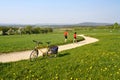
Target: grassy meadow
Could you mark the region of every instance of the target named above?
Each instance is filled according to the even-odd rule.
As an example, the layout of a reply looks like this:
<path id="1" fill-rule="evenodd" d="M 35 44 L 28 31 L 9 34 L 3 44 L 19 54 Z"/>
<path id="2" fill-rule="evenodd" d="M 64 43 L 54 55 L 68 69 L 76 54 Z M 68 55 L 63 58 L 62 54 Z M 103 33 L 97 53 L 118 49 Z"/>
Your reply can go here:
<path id="1" fill-rule="evenodd" d="M 119 80 L 120 78 L 120 62 L 119 64 L 120 58 L 120 48 L 119 50 L 120 42 L 120 30 L 115 30 L 111 31 L 107 29 L 95 29 L 91 30 L 78 30 L 77 33 L 80 34 L 84 34 L 99 39 L 99 41 L 95 43 L 90 44 L 79 47 L 73 49 L 60 52 L 58 56 L 55 58 L 44 58 L 40 57 L 35 61 L 31 62 L 28 60 L 24 60 L 16 62 L 6 63 L 0 63 L 0 80 Z M 33 47 L 33 43 L 28 41 L 30 39 L 32 40 L 30 37 L 25 43 L 31 43 Z M 59 35 L 60 38 L 62 36 L 58 33 L 54 35 Z M 45 35 L 46 39 L 48 38 Z M 49 35 L 50 37 L 52 36 L 50 35 Z"/>
<path id="2" fill-rule="evenodd" d="M 0 54 L 5 53 L 13 52 L 18 51 L 30 50 L 33 49 L 36 44 L 31 41 L 35 40 L 43 42 L 42 46 L 41 44 L 41 49 L 42 47 L 46 47 L 47 44 L 45 43 L 48 41 L 52 42 L 51 43 L 51 45 L 58 45 L 67 44 L 63 42 L 65 41 L 64 40 L 63 31 L 62 32 L 58 32 L 45 34 L 38 34 L 24 35 L 14 35 L 4 36 L 0 36 Z M 69 34 L 68 38 L 68 42 L 66 43 L 71 43 L 73 40 L 73 32 L 70 31 Z M 83 40 L 83 39 L 82 37 L 78 37 L 78 40 Z"/>

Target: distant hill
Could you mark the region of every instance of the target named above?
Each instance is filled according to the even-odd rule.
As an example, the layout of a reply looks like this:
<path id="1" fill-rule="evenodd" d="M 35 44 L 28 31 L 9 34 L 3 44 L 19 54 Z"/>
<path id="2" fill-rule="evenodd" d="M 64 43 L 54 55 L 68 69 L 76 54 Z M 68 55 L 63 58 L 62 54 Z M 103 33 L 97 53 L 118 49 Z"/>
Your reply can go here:
<path id="1" fill-rule="evenodd" d="M 92 26 L 90 27 L 95 26 L 104 26 L 113 25 L 115 23 L 111 24 L 113 23 L 104 23 L 90 22 L 82 22 L 84 23 L 72 24 L 35 24 L 30 26 L 39 27 L 37 26 L 46 27 L 54 27 L 52 28 L 57 27 L 65 27 L 78 26 Z M 23 27 L 27 25 L 31 25 L 29 24 L 1 24 L 0 22 L 0 26 L 8 26 L 19 27 Z"/>
<path id="2" fill-rule="evenodd" d="M 90 22 L 82 22 L 84 23 L 80 23 L 76 25 L 85 26 L 103 26 L 110 25 L 114 25 L 111 23 L 102 23 Z"/>

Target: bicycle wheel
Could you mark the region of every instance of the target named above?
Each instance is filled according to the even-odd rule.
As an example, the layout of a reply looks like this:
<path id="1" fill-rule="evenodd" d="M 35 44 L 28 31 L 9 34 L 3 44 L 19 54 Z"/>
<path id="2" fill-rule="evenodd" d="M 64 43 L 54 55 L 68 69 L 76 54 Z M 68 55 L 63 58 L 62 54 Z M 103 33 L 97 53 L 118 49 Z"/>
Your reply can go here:
<path id="1" fill-rule="evenodd" d="M 35 49 L 31 52 L 30 57 L 30 61 L 34 61 L 38 56 L 38 50 Z"/>

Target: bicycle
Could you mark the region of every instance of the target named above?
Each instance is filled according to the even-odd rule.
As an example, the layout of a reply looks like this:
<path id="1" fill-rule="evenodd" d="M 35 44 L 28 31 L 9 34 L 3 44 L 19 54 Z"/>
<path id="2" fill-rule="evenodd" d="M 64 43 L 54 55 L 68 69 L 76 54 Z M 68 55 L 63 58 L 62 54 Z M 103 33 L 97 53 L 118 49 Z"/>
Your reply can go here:
<path id="1" fill-rule="evenodd" d="M 49 56 L 53 54 L 55 55 L 55 58 L 57 56 L 58 52 L 58 46 L 50 46 L 50 43 L 52 42 L 46 42 L 47 44 L 47 48 L 45 52 L 43 51 L 42 50 L 40 46 L 40 44 L 44 44 L 43 43 L 39 41 L 34 40 L 32 41 L 36 43 L 36 45 L 32 51 L 30 55 L 30 61 L 32 61 L 36 59 L 37 58 L 38 58 L 39 53 L 43 53 L 42 54 L 41 56 L 45 57 L 43 56 Z"/>

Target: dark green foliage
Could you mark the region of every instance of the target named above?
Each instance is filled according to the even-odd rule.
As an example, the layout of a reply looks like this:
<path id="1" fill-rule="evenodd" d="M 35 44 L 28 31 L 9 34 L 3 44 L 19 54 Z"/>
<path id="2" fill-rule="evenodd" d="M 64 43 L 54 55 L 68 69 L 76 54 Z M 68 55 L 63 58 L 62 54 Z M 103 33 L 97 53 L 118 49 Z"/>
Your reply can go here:
<path id="1" fill-rule="evenodd" d="M 115 23 L 114 23 L 113 27 L 114 25 L 114 29 L 118 29 L 119 24 L 117 22 Z"/>
<path id="2" fill-rule="evenodd" d="M 4 32 L 1 34 L 4 35 L 10 35 L 21 34 L 19 35 L 26 34 L 35 34 L 46 33 L 53 32 L 53 29 L 51 28 L 45 28 L 35 27 L 28 25 L 24 27 L 10 27 L 4 26 L 0 26 L 0 31 Z"/>

